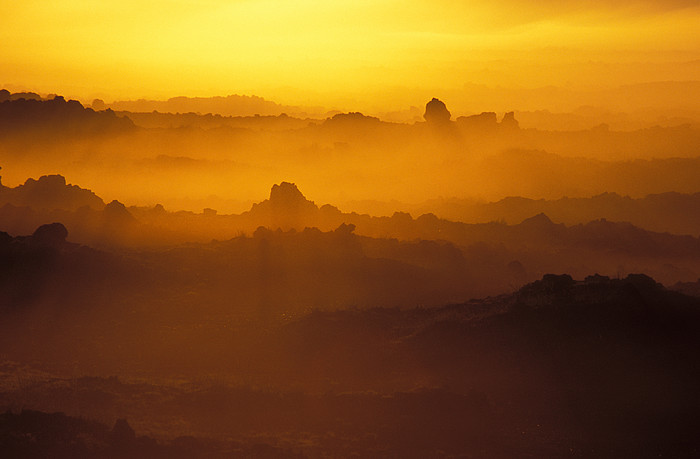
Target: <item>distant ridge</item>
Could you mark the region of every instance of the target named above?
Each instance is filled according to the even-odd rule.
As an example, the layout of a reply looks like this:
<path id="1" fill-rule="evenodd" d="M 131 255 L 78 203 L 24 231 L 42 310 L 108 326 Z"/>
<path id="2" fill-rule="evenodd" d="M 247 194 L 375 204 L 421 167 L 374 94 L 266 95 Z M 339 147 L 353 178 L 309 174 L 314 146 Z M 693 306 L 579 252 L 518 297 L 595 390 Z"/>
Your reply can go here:
<path id="1" fill-rule="evenodd" d="M 181 96 L 170 98 L 166 100 L 150 100 L 144 99 L 115 101 L 105 105 L 116 111 L 147 112 L 180 113 L 217 114 L 225 116 L 251 116 L 255 115 L 268 116 L 277 116 L 284 113 L 298 115 L 310 111 L 324 111 L 319 108 L 307 108 L 279 104 L 261 97 L 234 94 L 229 96 L 201 97 L 189 97 Z M 92 106 L 104 104 L 102 100 L 94 100 Z"/>
<path id="2" fill-rule="evenodd" d="M 449 198 L 432 199 L 418 204 L 408 204 L 399 202 L 359 201 L 348 202 L 345 206 L 367 213 L 390 215 L 394 210 L 399 209 L 418 215 L 425 213 L 433 213 L 440 217 L 448 220 L 477 223 L 484 223 L 490 221 L 504 221 L 509 224 L 516 224 L 535 215 L 544 213 L 553 220 L 570 225 L 582 223 L 602 218 L 614 221 L 627 221 L 639 227 L 654 231 L 700 236 L 700 214 L 696 211 L 700 206 L 700 193 L 686 193 L 670 192 L 647 195 L 643 197 L 635 198 L 612 192 L 607 192 L 588 197 L 565 197 L 557 199 L 533 199 L 520 196 L 510 196 L 497 201 L 481 202 L 471 199 Z"/>
<path id="3" fill-rule="evenodd" d="M 54 135 L 77 135 L 122 132 L 127 131 L 135 127 L 132 121 L 126 117 L 118 117 L 112 110 L 96 111 L 90 108 L 85 108 L 78 100 L 66 100 L 61 96 L 55 96 L 50 99 L 42 99 L 32 93 L 19 94 L 20 98 L 13 98 L 13 94 L 0 103 L 0 133 L 6 133 L 14 135 L 39 130 L 50 132 Z"/>
<path id="4" fill-rule="evenodd" d="M 3 186 L 0 182 L 0 206 L 8 204 L 16 206 L 28 206 L 36 209 L 63 210 L 75 210 L 85 207 L 97 210 L 102 209 L 105 205 L 102 199 L 89 189 L 85 189 L 78 186 L 66 183 L 65 177 L 58 175 L 45 175 L 36 180 L 29 177 L 23 184 L 13 188 Z"/>

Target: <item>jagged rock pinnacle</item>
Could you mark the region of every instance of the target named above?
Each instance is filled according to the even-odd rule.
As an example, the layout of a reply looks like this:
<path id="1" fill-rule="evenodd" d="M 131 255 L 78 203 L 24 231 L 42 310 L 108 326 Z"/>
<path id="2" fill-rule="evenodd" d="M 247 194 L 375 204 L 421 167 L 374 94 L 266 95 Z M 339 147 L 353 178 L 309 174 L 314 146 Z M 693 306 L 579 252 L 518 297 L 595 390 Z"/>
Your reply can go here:
<path id="1" fill-rule="evenodd" d="M 294 183 L 286 182 L 282 182 L 278 185 L 276 184 L 272 187 L 269 200 L 274 205 L 278 205 L 282 207 L 286 207 L 307 201 L 307 200 Z"/>

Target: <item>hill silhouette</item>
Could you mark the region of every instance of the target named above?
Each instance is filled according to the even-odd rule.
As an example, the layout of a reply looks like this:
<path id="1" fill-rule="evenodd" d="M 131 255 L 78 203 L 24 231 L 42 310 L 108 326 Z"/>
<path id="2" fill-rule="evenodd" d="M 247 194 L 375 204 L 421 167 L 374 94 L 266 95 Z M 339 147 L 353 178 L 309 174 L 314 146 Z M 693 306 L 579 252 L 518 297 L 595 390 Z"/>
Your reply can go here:
<path id="1" fill-rule="evenodd" d="M 59 415 L 5 413 L 0 430 L 0 440 L 8 442 L 11 432 L 33 432 L 42 439 L 48 427 L 57 435 L 40 444 L 47 448 L 65 447 L 61 439 L 75 438 L 59 432 L 84 432 L 79 438 L 101 437 L 94 447 L 103 448 L 111 444 L 108 438 L 128 438 L 127 444 L 160 451 L 169 446 L 197 445 L 196 439 L 175 439 L 182 432 L 207 432 L 227 441 L 238 439 L 237 448 L 248 449 L 250 437 L 262 432 L 273 442 L 289 435 L 294 439 L 283 444 L 296 454 L 343 456 L 366 456 L 389 452 L 406 457 L 424 457 L 439 454 L 482 454 L 489 457 L 513 457 L 527 452 L 539 457 L 590 456 L 621 457 L 692 457 L 698 446 L 695 432 L 700 424 L 700 400 L 695 389 L 700 378 L 697 353 L 700 310 L 698 300 L 663 288 L 648 276 L 632 275 L 619 279 L 596 275 L 577 281 L 570 276 L 549 274 L 511 294 L 433 308 L 383 308 L 316 311 L 267 322 L 260 329 L 253 321 L 229 331 L 230 322 L 213 321 L 181 322 L 170 332 L 187 336 L 197 330 L 208 339 L 163 342 L 170 351 L 154 360 L 149 370 L 170 368 L 166 361 L 179 360 L 179 372 L 191 358 L 198 374 L 222 367 L 221 359 L 208 359 L 213 353 L 240 363 L 251 386 L 200 382 L 187 385 L 101 377 L 37 379 L 27 387 L 0 391 L 0 399 L 64 409 L 79 404 L 83 413 L 129 412 L 129 424 L 119 420 L 112 429 Z M 172 424 L 171 441 L 147 442 L 136 435 L 129 425 L 156 426 Z M 126 334 L 113 345 L 128 349 L 145 336 Z M 103 343 L 99 358 L 108 358 L 111 337 L 98 334 Z M 227 443 L 201 440 L 206 451 L 217 451 Z M 130 314 L 125 320 L 142 322 L 145 316 Z M 30 441 L 14 443 L 14 447 L 38 447 Z M 125 352 L 130 359 L 144 359 L 144 354 Z M 156 316 L 156 323 L 167 324 L 172 319 Z M 197 346 L 198 352 L 186 351 L 186 346 Z M 264 391 L 252 386 L 263 382 Z M 80 440 L 73 447 L 86 446 Z"/>
<path id="2" fill-rule="evenodd" d="M 317 351 L 309 363 L 301 350 L 291 366 L 344 378 L 354 374 L 358 390 L 370 368 L 379 372 L 377 378 L 395 378 L 397 373 L 430 375 L 435 383 L 449 381 L 450 387 L 468 387 L 485 394 L 494 410 L 506 403 L 510 417 L 501 426 L 515 421 L 524 444 L 541 445 L 556 437 L 585 456 L 604 449 L 610 456 L 649 457 L 666 450 L 684 456 L 697 448 L 690 426 L 698 426 L 700 401 L 691 388 L 700 375 L 695 370 L 697 338 L 700 316 L 697 301 L 666 291 L 647 276 L 631 275 L 622 280 L 596 276 L 577 282 L 569 276 L 549 275 L 509 296 L 427 311 L 404 311 L 328 312 L 306 317 L 291 325 L 282 338 Z M 677 384 L 684 388 L 673 397 L 665 397 Z M 336 339 L 352 341 L 352 346 L 333 344 Z M 551 457 L 563 454 L 552 443 Z"/>
<path id="3" fill-rule="evenodd" d="M 304 116 L 294 117 L 283 113 L 279 115 L 241 116 L 227 116 L 209 113 L 202 115 L 195 113 L 162 113 L 157 111 L 139 112 L 124 110 L 114 111 L 118 116 L 127 117 L 133 121 L 136 126 L 151 129 L 157 128 L 168 129 L 193 128 L 210 130 L 233 129 L 243 129 L 259 131 L 286 131 L 305 128 L 311 123 L 320 122 L 319 120 L 309 118 Z"/>
<path id="4" fill-rule="evenodd" d="M 8 312 L 21 315 L 48 307 L 49 317 L 57 311 L 78 311 L 91 308 L 97 298 L 113 289 L 124 288 L 131 292 L 134 276 L 144 276 L 145 272 L 132 260 L 126 260 L 119 254 L 104 252 L 68 241 L 70 232 L 61 222 L 39 225 L 29 236 L 12 236 L 0 231 L 0 253 L 2 260 L 0 264 L 0 310 L 4 313 Z M 37 318 L 37 325 L 47 318 Z"/>
<path id="5" fill-rule="evenodd" d="M 683 293 L 687 295 L 695 297 L 700 298 L 700 277 L 697 281 L 693 282 L 680 282 L 671 287 L 675 290 Z"/>
<path id="6" fill-rule="evenodd" d="M 700 221 L 694 209 L 700 204 L 700 193 L 681 193 L 675 192 L 652 194 L 637 198 L 607 192 L 590 197 L 566 197 L 554 200 L 536 199 L 514 196 L 488 203 L 465 199 L 436 199 L 413 205 L 395 203 L 392 207 L 398 207 L 417 215 L 430 212 L 448 220 L 468 222 L 504 221 L 512 225 L 538 213 L 543 213 L 560 222 L 571 225 L 602 218 L 614 221 L 625 221 L 652 231 L 682 234 L 700 235 Z M 386 205 L 379 203 L 365 203 L 364 208 L 374 208 L 379 212 L 386 212 Z"/>
<path id="7" fill-rule="evenodd" d="M 66 101 L 62 96 L 56 96 L 48 101 L 40 98 L 13 98 L 0 102 L 0 132 L 5 136 L 15 137 L 34 131 L 47 131 L 60 136 L 71 135 L 102 134 L 128 131 L 134 129 L 134 124 L 127 118 L 118 116 L 111 110 L 96 112 L 89 108 L 85 108 L 79 101 L 73 100 Z"/>
<path id="8" fill-rule="evenodd" d="M 317 225 L 312 224 L 318 219 L 319 209 L 314 202 L 307 200 L 294 183 L 282 182 L 271 187 L 269 199 L 253 205 L 250 211 L 241 215 L 243 217 L 255 222 L 259 225 L 275 229 L 280 228 L 286 231 L 293 228 L 300 229 Z"/>
<path id="9" fill-rule="evenodd" d="M 407 245 L 421 242 L 427 249 L 432 241 L 452 244 L 466 261 L 466 266 L 481 267 L 477 269 L 460 268 L 455 270 L 485 288 L 472 294 L 494 294 L 509 290 L 548 271 L 567 271 L 579 277 L 596 271 L 609 275 L 622 275 L 636 270 L 652 275 L 668 285 L 695 280 L 700 272 L 700 243 L 697 237 L 649 231 L 628 223 L 599 219 L 576 225 L 556 223 L 542 212 L 515 225 L 495 222 L 473 224 L 437 218 L 434 214 L 424 214 L 415 219 L 408 213 L 396 212 L 390 217 L 374 217 L 365 214 L 345 213 L 330 204 L 319 206 L 307 199 L 294 183 L 283 182 L 272 187 L 269 198 L 251 206 L 250 210 L 241 214 L 220 214 L 210 209 L 199 213 L 167 211 L 163 206 L 128 208 L 118 201 L 106 205 L 89 191 L 65 185 L 62 177 L 39 179 L 51 192 L 45 204 L 38 198 L 28 206 L 28 201 L 11 201 L 0 208 L 1 229 L 13 235 L 31 234 L 40 224 L 60 221 L 67 227 L 70 241 L 119 251 L 125 248 L 166 248 L 185 243 L 205 243 L 213 239 L 226 240 L 243 235 L 252 236 L 260 227 L 292 233 L 315 227 L 319 233 L 332 233 L 341 227 L 353 228 L 352 234 L 359 242 L 366 254 L 406 261 L 413 260 Z M 25 185 L 12 189 L 13 196 L 24 196 Z M 104 206 L 98 209 L 85 207 L 86 202 Z M 72 208 L 76 210 L 51 209 L 55 207 Z M 7 188 L 0 196 L 10 193 Z"/>
<path id="10" fill-rule="evenodd" d="M 105 424 L 68 415 L 62 412 L 49 413 L 25 409 L 17 413 L 8 411 L 0 415 L 0 447 L 4 453 L 12 457 L 33 458 L 91 458 L 98 457 L 121 458 L 133 457 L 142 458 L 184 458 L 226 457 L 228 452 L 233 449 L 249 457 L 268 457 L 298 459 L 300 456 L 294 452 L 263 443 L 219 442 L 204 438 L 198 439 L 191 436 L 182 436 L 164 442 L 145 435 L 137 435 L 125 419 L 118 419 L 111 429 Z"/>
<path id="11" fill-rule="evenodd" d="M 527 128 L 519 112 L 459 116 L 436 98 L 411 111 L 411 123 L 394 123 L 354 111 L 308 116 L 256 97 L 190 98 L 136 102 L 130 108 L 150 107 L 148 112 L 113 112 L 99 99 L 88 108 L 58 96 L 0 91 L 0 158 L 7 183 L 23 183 L 15 187 L 0 186 L 0 414 L 0 454 L 29 457 L 683 457 L 698 457 L 700 421 L 700 298 L 700 223 L 697 219 L 700 131 L 691 126 L 665 125 L 623 133 L 605 125 L 565 132 Z M 394 199 L 381 214 L 352 212 L 339 199 Z M 405 208 L 399 201 L 415 202 L 437 196 L 466 196 Z M 590 118 L 616 119 L 588 107 L 578 110 Z M 80 177 L 93 191 L 69 184 L 65 177 Z M 236 199 L 236 210 L 213 207 Z"/>
<path id="12" fill-rule="evenodd" d="M 267 116 L 227 117 L 216 115 L 141 113 L 133 119 L 139 126 L 121 129 L 118 124 L 131 120 L 128 112 L 93 111 L 55 97 L 51 100 L 7 100 L 2 104 L 32 104 L 35 115 L 23 117 L 22 110 L 11 110 L 12 123 L 25 127 L 7 130 L 0 145 L 0 158 L 6 170 L 26 175 L 43 175 L 54 170 L 70 176 L 84 176 L 101 196 L 119 196 L 121 200 L 144 204 L 157 203 L 190 210 L 217 206 L 204 202 L 211 196 L 248 203 L 259 200 L 259 183 L 272 183 L 284 176 L 323 192 L 339 206 L 340 189 L 348 199 L 375 199 L 379 196 L 410 202 L 438 196 L 478 196 L 494 201 L 510 195 L 554 199 L 566 196 L 580 197 L 612 192 L 634 196 L 671 192 L 696 193 L 698 130 L 690 127 L 663 127 L 626 132 L 601 129 L 567 132 L 514 128 L 519 115 L 497 116 L 495 127 L 491 116 L 479 127 L 452 121 L 439 128 L 426 122 L 391 123 L 355 112 L 324 114 L 312 119 L 305 116 Z M 173 181 L 199 185 L 171 189 Z M 5 178 L 16 183 L 21 177 L 7 174 Z M 65 114 L 55 107 L 72 106 Z M 241 212 L 245 207 L 236 204 L 234 212 Z"/>
<path id="13" fill-rule="evenodd" d="M 13 188 L 7 187 L 0 183 L 0 206 L 9 204 L 16 207 L 28 206 L 38 210 L 63 210 L 74 211 L 83 207 L 98 210 L 104 208 L 104 201 L 90 190 L 81 188 L 76 185 L 67 184 L 65 178 L 60 175 L 45 175 L 36 180 L 29 178 L 23 184 Z"/>
<path id="14" fill-rule="evenodd" d="M 166 100 L 148 100 L 144 99 L 116 101 L 108 104 L 110 108 L 117 111 L 140 112 L 180 113 L 215 114 L 226 116 L 249 116 L 253 115 L 270 116 L 277 116 L 283 113 L 299 113 L 303 111 L 302 107 L 292 106 L 284 106 L 257 96 L 235 95 L 208 97 L 186 97 L 182 96 L 170 98 Z"/>

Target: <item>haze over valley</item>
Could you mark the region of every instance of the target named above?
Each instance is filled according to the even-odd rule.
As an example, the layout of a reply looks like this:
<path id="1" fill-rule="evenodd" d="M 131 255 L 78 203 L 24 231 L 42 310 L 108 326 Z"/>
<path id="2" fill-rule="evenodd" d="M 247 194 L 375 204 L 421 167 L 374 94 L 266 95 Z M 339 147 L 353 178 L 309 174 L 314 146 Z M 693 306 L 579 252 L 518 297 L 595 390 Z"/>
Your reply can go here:
<path id="1" fill-rule="evenodd" d="M 606 457 L 697 457 L 700 404 L 700 50 L 696 36 L 700 9 L 691 1 L 443 2 L 286 2 L 281 0 L 122 2 L 31 2 L 15 5 L 0 31 L 0 112 L 0 444 L 0 457 L 53 458 Z"/>

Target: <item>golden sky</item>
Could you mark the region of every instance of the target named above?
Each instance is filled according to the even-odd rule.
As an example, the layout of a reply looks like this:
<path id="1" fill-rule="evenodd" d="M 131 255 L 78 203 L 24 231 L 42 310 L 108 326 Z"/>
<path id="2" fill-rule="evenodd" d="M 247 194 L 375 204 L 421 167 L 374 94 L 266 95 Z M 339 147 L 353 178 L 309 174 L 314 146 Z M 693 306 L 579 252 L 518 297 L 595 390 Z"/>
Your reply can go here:
<path id="1" fill-rule="evenodd" d="M 492 0 L 461 1 L 443 0 L 345 0 L 331 1 L 297 0 L 146 0 L 54 1 L 28 0 L 4 3 L 0 32 L 0 85 L 46 93 L 55 92 L 87 100 L 98 96 L 105 99 L 164 98 L 180 95 L 201 96 L 253 93 L 281 103 L 398 109 L 439 90 L 457 90 L 471 84 L 510 88 L 533 88 L 548 86 L 583 89 L 655 81 L 700 80 L 700 7 L 695 0 L 540 0 L 536 1 Z"/>

